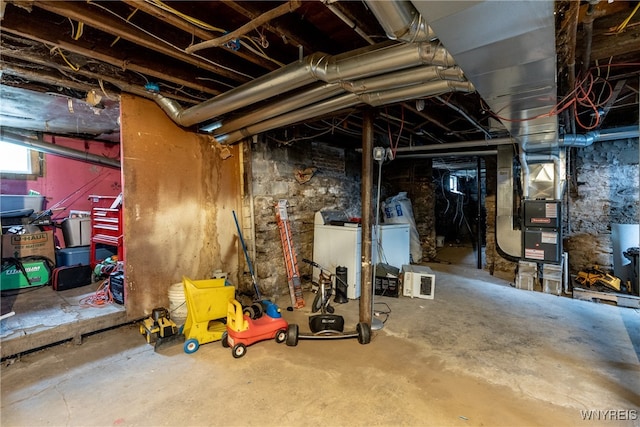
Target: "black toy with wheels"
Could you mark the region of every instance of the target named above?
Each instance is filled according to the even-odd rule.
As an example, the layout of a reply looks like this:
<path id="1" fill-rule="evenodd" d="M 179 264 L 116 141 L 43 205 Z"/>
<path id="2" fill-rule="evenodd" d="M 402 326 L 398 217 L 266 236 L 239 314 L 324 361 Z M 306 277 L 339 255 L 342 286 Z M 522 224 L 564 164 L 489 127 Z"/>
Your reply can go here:
<path id="1" fill-rule="evenodd" d="M 288 324 L 286 343 L 289 346 L 297 346 L 299 339 L 325 340 L 330 339 L 342 339 L 357 338 L 360 344 L 366 344 L 370 343 L 371 337 L 371 329 L 369 324 L 364 322 L 357 323 L 355 331 L 344 331 L 344 318 L 340 315 L 334 314 L 334 309 L 330 304 L 330 300 L 332 293 L 332 277 L 339 281 L 340 277 L 334 275 L 328 270 L 316 263 L 307 259 L 302 259 L 302 261 L 320 269 L 319 288 L 313 303 L 312 308 L 313 313 L 320 311 L 320 314 L 314 315 L 309 318 L 309 325 L 310 333 L 300 333 L 299 328 L 297 324 Z"/>

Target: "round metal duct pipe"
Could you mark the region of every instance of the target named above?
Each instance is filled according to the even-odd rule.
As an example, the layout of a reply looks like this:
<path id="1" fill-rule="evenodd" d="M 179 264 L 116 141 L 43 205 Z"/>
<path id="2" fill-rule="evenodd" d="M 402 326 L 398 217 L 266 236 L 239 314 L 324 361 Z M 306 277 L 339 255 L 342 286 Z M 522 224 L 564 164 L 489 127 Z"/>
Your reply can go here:
<path id="1" fill-rule="evenodd" d="M 366 0 L 364 4 L 369 8 L 383 28 L 388 38 L 394 40 L 399 40 L 408 42 L 429 41 L 436 37 L 432 29 L 427 25 L 425 20 L 409 0 L 398 1 L 388 1 Z"/>
<path id="2" fill-rule="evenodd" d="M 640 134 L 640 128 L 632 126 L 628 127 L 614 128 L 603 130 L 592 131 L 585 134 L 567 135 L 560 136 L 559 142 L 561 147 L 586 147 L 597 141 L 607 141 L 631 138 L 638 138 Z"/>
<path id="3" fill-rule="evenodd" d="M 208 121 L 225 114 L 291 91 L 319 81 L 331 83 L 352 79 L 358 79 L 380 75 L 426 64 L 445 66 L 455 66 L 454 58 L 440 45 L 427 42 L 408 44 L 390 44 L 385 43 L 334 56 L 322 53 L 314 53 L 300 60 L 262 76 L 195 106 L 184 109 L 176 101 L 166 98 L 159 94 L 150 95 L 169 117 L 179 125 L 187 127 Z"/>
<path id="4" fill-rule="evenodd" d="M 44 142 L 40 139 L 32 139 L 19 134 L 8 131 L 4 129 L 0 129 L 0 137 L 3 141 L 14 144 L 23 146 L 37 151 L 77 160 L 109 167 L 119 169 L 121 168 L 121 163 L 116 160 L 93 154 L 88 153 L 70 148 Z"/>

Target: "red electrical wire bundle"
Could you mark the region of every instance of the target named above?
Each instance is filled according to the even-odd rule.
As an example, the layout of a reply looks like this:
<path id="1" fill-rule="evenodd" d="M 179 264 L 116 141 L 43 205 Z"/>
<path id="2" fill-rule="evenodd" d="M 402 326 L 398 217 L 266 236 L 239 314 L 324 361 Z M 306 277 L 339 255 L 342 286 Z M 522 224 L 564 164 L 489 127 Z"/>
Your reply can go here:
<path id="1" fill-rule="evenodd" d="M 113 303 L 113 296 L 110 290 L 109 283 L 109 279 L 102 282 L 94 294 L 91 295 L 82 299 L 81 299 L 79 303 L 81 307 L 103 307 L 109 304 Z"/>
<path id="2" fill-rule="evenodd" d="M 611 85 L 608 79 L 600 76 L 600 69 L 604 68 L 636 66 L 640 64 L 634 63 L 630 63 L 612 64 L 610 63 L 606 65 L 597 65 L 591 69 L 587 75 L 577 81 L 573 90 L 565 96 L 548 112 L 533 117 L 521 119 L 514 119 L 500 116 L 499 114 L 492 113 L 487 109 L 494 117 L 502 121 L 511 122 L 523 122 L 533 120 L 544 117 L 551 117 L 559 114 L 569 108 L 574 106 L 573 113 L 577 123 L 585 130 L 591 130 L 597 128 L 601 123 L 601 108 L 605 106 L 611 97 L 613 92 Z M 577 106 L 585 107 L 591 114 L 594 118 L 590 124 L 585 124 L 581 122 Z M 598 83 L 603 84 L 599 94 L 596 92 L 595 87 Z M 606 95 L 603 99 L 603 93 L 606 89 Z M 595 70 L 599 75 L 594 75 Z"/>

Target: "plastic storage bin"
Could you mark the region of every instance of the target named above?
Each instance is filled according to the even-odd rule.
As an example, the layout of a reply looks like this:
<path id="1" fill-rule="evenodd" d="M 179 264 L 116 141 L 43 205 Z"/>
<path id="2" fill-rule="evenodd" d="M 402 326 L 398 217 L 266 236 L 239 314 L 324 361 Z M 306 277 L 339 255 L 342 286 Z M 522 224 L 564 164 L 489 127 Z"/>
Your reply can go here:
<path id="1" fill-rule="evenodd" d="M 37 195 L 10 195 L 2 194 L 0 197 L 0 211 L 4 212 L 7 211 L 27 209 L 32 209 L 37 212 L 44 210 L 45 198 L 46 197 Z"/>
<path id="2" fill-rule="evenodd" d="M 563 288 L 562 277 L 563 265 L 543 264 L 542 274 L 543 282 L 543 292 L 553 294 L 558 296 L 562 294 Z"/>
<path id="3" fill-rule="evenodd" d="M 76 218 L 65 218 L 62 222 L 63 236 L 66 248 L 90 245 L 91 235 L 91 217 L 78 217 Z"/>
<path id="4" fill-rule="evenodd" d="M 538 274 L 537 271 L 537 263 L 535 262 L 524 261 L 520 260 L 518 266 L 518 271 L 515 282 L 515 288 L 531 291 L 535 290 L 537 283 Z"/>
<path id="5" fill-rule="evenodd" d="M 71 266 L 80 264 L 83 265 L 89 265 L 90 261 L 90 246 L 80 246 L 77 247 L 61 249 L 56 252 L 56 264 L 58 267 L 63 266 Z M 96 249 L 97 260 L 103 260 L 115 254 L 107 248 L 101 248 Z"/>

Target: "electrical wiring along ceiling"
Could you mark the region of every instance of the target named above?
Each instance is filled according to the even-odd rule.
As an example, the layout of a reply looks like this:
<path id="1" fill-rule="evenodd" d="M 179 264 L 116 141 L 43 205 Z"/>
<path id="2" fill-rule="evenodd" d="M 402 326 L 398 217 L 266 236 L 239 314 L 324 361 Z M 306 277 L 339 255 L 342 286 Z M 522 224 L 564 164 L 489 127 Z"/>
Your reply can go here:
<path id="1" fill-rule="evenodd" d="M 342 60 L 377 46 L 413 43 L 385 31 L 392 22 L 381 19 L 372 11 L 372 3 L 356 1 L 255 2 L 251 1 L 47 1 L 2 1 L 0 125 L 4 127 L 119 141 L 118 96 L 123 91 L 149 97 L 159 95 L 185 110 L 239 89 L 311 55 L 322 53 Z M 526 150 L 555 145 L 563 136 L 638 125 L 638 85 L 640 65 L 640 17 L 636 2 L 578 2 L 574 1 L 494 2 L 407 1 L 378 3 L 401 11 L 410 6 L 435 34 L 427 43 L 446 48 L 462 72 L 462 79 L 473 84 L 474 91 L 429 93 L 376 105 L 375 133 L 380 142 L 398 148 L 416 148 L 470 142 L 491 149 L 486 142 L 513 137 Z M 360 145 L 363 102 L 354 102 L 259 132 L 283 144 L 314 140 L 354 148 Z M 299 93 L 279 93 L 188 126 L 197 131 L 228 123 L 296 96 L 304 97 L 309 87 L 301 87 Z M 450 65 L 437 72 L 451 71 Z"/>

